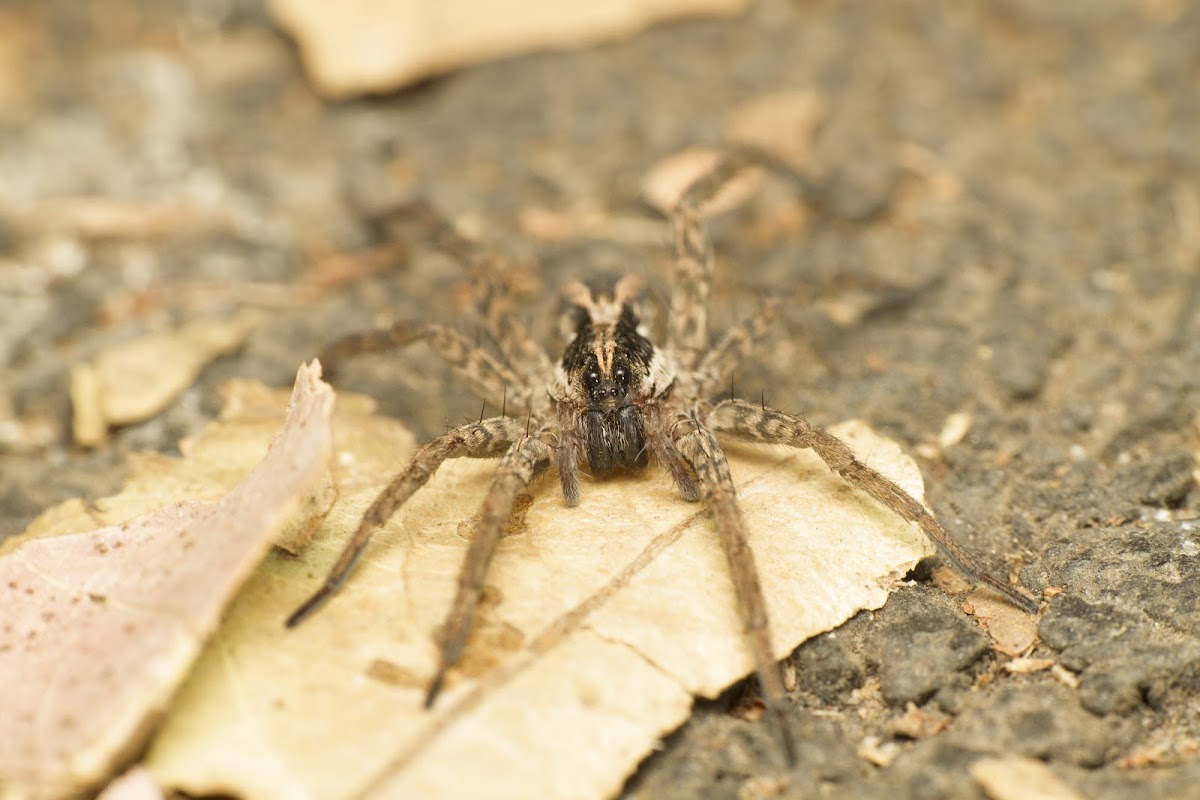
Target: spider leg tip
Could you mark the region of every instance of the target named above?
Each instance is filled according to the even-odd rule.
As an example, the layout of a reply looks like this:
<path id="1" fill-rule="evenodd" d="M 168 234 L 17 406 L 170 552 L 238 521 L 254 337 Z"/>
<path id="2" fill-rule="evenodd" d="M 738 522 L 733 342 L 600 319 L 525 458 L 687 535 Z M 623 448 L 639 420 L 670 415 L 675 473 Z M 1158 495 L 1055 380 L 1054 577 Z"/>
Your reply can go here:
<path id="1" fill-rule="evenodd" d="M 1023 592 L 1020 594 L 1021 602 L 1018 604 L 1020 608 L 1028 613 L 1036 615 L 1040 609 L 1040 601 L 1027 595 Z"/>
<path id="2" fill-rule="evenodd" d="M 442 689 L 447 669 L 445 665 L 440 665 L 426 692 L 422 707 L 427 710 L 431 709 Z"/>
<path id="3" fill-rule="evenodd" d="M 290 629 L 296 628 L 310 613 L 310 609 L 307 607 L 301 607 L 292 613 L 286 620 L 284 626 L 285 628 Z"/>
<path id="4" fill-rule="evenodd" d="M 985 574 L 983 582 L 994 590 L 1009 602 L 1024 612 L 1035 615 L 1040 611 L 1040 600 L 1029 595 L 1024 591 Z"/>
<path id="5" fill-rule="evenodd" d="M 302 604 L 285 620 L 284 627 L 288 629 L 295 628 L 315 610 L 329 596 L 329 591 L 327 587 L 322 587 L 307 600 Z"/>

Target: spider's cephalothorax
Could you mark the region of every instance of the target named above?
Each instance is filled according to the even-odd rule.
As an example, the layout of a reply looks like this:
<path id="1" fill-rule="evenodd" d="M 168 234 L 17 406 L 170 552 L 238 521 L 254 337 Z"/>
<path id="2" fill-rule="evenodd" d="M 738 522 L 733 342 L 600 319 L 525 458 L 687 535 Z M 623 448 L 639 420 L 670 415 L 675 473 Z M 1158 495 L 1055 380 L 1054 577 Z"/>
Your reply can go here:
<path id="1" fill-rule="evenodd" d="M 563 419 L 575 418 L 576 435 L 563 437 L 559 449 L 576 448 L 575 458 L 584 457 L 593 476 L 603 476 L 618 468 L 641 469 L 650 461 L 646 425 L 647 405 L 658 403 L 670 388 L 674 378 L 663 357 L 651 343 L 639 317 L 640 282 L 631 275 L 612 283 L 569 283 L 564 292 L 567 303 L 561 327 L 569 340 L 548 394 Z"/>
<path id="2" fill-rule="evenodd" d="M 774 661 L 765 602 L 729 468 L 717 437 L 811 448 L 831 470 L 899 516 L 918 525 L 957 571 L 994 589 L 1025 611 L 1036 612 L 1038 603 L 987 572 L 955 542 L 920 502 L 857 458 L 843 441 L 798 417 L 737 399 L 709 402 L 771 325 L 775 306 L 766 302 L 757 314 L 710 343 L 706 314 L 713 259 L 700 220 L 699 207 L 747 164 L 744 154 L 733 154 L 688 189 L 672 213 L 675 259 L 665 345 L 660 349 L 651 344 L 641 311 L 641 281 L 630 275 L 611 283 L 568 283 L 561 332 L 567 343 L 562 359 L 555 365 L 510 308 L 493 259 L 479 258 L 474 267 L 473 298 L 498 350 L 498 356 L 473 345 L 457 331 L 438 324 L 401 322 L 388 330 L 350 336 L 332 345 L 320 358 L 327 364 L 357 353 L 427 341 L 488 402 L 502 409 L 502 415 L 459 426 L 425 444 L 373 502 L 320 589 L 287 620 L 296 625 L 342 585 L 374 531 L 416 492 L 448 457 L 500 458 L 464 561 L 454 599 L 439 637 L 439 665 L 426 694 L 426 706 L 433 704 L 448 671 L 459 663 L 492 557 L 520 492 L 550 467 L 557 467 L 566 503 L 574 506 L 581 498 L 578 475 L 584 462 L 593 477 L 644 467 L 652 457 L 670 473 L 684 498 L 706 500 L 727 559 L 737 604 L 768 708 L 776 722 L 789 762 L 794 762 L 794 749 L 784 713 L 784 686 Z M 459 251 L 471 250 L 446 226 L 438 238 L 458 243 Z"/>

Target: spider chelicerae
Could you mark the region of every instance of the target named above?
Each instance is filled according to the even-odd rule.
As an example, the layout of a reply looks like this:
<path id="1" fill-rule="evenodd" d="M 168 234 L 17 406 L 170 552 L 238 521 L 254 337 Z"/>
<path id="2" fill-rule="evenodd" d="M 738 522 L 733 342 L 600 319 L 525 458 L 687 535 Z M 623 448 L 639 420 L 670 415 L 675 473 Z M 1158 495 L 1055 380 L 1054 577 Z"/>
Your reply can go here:
<path id="1" fill-rule="evenodd" d="M 685 191 L 670 216 L 675 254 L 665 347 L 657 347 L 650 341 L 640 278 L 632 275 L 590 285 L 574 280 L 564 287 L 565 308 L 560 325 L 566 347 L 560 361 L 553 362 L 515 315 L 490 260 L 476 262 L 472 296 L 500 357 L 476 346 L 456 330 L 439 324 L 408 322 L 339 340 L 322 354 L 321 362 L 334 365 L 352 355 L 426 341 L 486 401 L 504 409 L 501 415 L 458 426 L 420 447 L 410 463 L 374 500 L 321 587 L 286 620 L 289 627 L 297 624 L 342 586 L 372 535 L 429 479 L 446 458 L 500 458 L 460 573 L 457 590 L 438 638 L 439 666 L 426 692 L 425 707 L 433 705 L 447 674 L 460 660 L 495 550 L 520 492 L 545 471 L 556 466 L 567 505 L 580 501 L 579 471 L 584 468 L 597 479 L 617 471 L 642 470 L 652 458 L 668 470 L 683 498 L 708 503 L 727 559 L 746 641 L 754 656 L 766 708 L 776 720 L 784 754 L 794 764 L 795 748 L 784 714 L 784 686 L 772 653 L 769 622 L 758 573 L 720 437 L 812 449 L 832 471 L 904 519 L 917 524 L 958 572 L 993 589 L 1025 611 L 1036 612 L 1038 602 L 989 574 L 949 535 L 923 505 L 890 480 L 858 460 L 842 440 L 803 419 L 766 406 L 735 399 L 715 400 L 740 362 L 769 330 L 776 310 L 770 302 L 710 344 L 707 315 L 713 255 L 701 222 L 702 205 L 755 159 L 746 153 L 729 153 Z M 453 231 L 443 226 L 442 235 L 453 241 Z"/>

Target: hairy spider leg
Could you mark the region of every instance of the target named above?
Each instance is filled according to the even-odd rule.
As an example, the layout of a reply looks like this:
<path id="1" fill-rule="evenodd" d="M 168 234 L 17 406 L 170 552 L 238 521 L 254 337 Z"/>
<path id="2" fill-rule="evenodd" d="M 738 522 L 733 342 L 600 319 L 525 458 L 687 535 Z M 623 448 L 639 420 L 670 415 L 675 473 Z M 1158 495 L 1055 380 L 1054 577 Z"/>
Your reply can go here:
<path id="1" fill-rule="evenodd" d="M 711 396 L 733 375 L 737 367 L 771 329 L 777 314 L 778 303 L 768 300 L 761 305 L 757 312 L 748 320 L 728 329 L 702 358 L 691 377 L 695 382 L 694 394 L 699 397 Z"/>
<path id="2" fill-rule="evenodd" d="M 348 542 L 320 588 L 288 617 L 286 627 L 294 627 L 319 607 L 342 586 L 374 533 L 432 476 L 445 459 L 458 457 L 495 458 L 504 454 L 518 441 L 524 438 L 524 424 L 511 418 L 497 417 L 460 426 L 429 442 L 417 451 L 406 470 L 393 479 L 368 508 L 355 532 Z"/>
<path id="3" fill-rule="evenodd" d="M 466 382 L 475 394 L 493 405 L 507 406 L 507 386 L 524 386 L 513 369 L 481 348 L 473 344 L 460 332 L 444 325 L 399 320 L 389 328 L 351 334 L 340 339 L 325 348 L 318 358 L 331 375 L 340 363 L 356 355 L 385 351 L 424 341 Z M 532 407 L 533 391 L 516 391 L 511 399 L 519 414 Z"/>
<path id="4" fill-rule="evenodd" d="M 812 449 L 832 471 L 900 517 L 917 524 L 956 571 L 972 581 L 986 585 L 1026 612 L 1036 613 L 1039 605 L 1037 601 L 990 574 L 953 539 L 922 504 L 889 479 L 857 459 L 847 444 L 832 434 L 797 417 L 769 408 L 761 408 L 739 400 L 730 400 L 717 404 L 707 417 L 707 423 L 714 431 L 745 440 Z"/>
<path id="5" fill-rule="evenodd" d="M 666 349 L 673 357 L 681 370 L 692 370 L 709 347 L 708 310 L 713 264 L 713 250 L 702 225 L 702 206 L 740 172 L 755 163 L 753 155 L 736 150 L 722 157 L 712 169 L 689 185 L 669 216 L 673 232 L 674 263 L 667 331 Z"/>
<path id="6" fill-rule="evenodd" d="M 785 718 L 784 685 L 777 661 L 774 657 L 767 610 L 755 559 L 726 458 L 715 436 L 693 417 L 681 417 L 675 428 L 682 433 L 675 440 L 675 445 L 694 469 L 699 481 L 703 498 L 713 512 L 715 526 L 725 554 L 746 638 L 754 658 L 765 704 L 775 720 L 788 764 L 796 764 L 795 744 Z"/>
<path id="7" fill-rule="evenodd" d="M 509 269 L 508 259 L 489 253 L 481 253 L 476 243 L 461 234 L 450 220 L 425 201 L 419 201 L 407 206 L 408 214 L 417 219 L 440 248 L 467 267 L 470 276 L 469 283 L 472 302 L 505 360 L 515 371 L 531 374 L 547 374 L 552 367 L 546 352 L 530 334 L 527 328 L 515 314 L 502 277 Z"/>
<path id="8" fill-rule="evenodd" d="M 459 662 L 497 545 L 512 512 L 517 495 L 554 462 L 553 448 L 537 439 L 524 434 L 504 454 L 493 478 L 482 507 L 480 521 L 473 535 L 459 575 L 456 593 L 439 635 L 439 665 L 423 701 L 426 708 L 431 707 L 442 688 L 446 673 Z"/>

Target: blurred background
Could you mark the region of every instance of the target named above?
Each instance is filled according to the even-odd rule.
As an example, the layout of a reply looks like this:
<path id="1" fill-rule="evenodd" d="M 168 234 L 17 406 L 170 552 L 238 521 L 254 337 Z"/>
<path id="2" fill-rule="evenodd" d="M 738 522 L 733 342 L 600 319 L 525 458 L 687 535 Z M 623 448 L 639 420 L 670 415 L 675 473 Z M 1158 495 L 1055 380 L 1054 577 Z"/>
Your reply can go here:
<path id="1" fill-rule="evenodd" d="M 1053 657 L 1095 681 L 1070 692 L 1044 672 L 987 692 L 987 648 L 938 650 L 936 667 L 902 646 L 914 624 L 955 626 L 953 605 L 935 590 L 913 589 L 915 605 L 889 604 L 878 623 L 805 645 L 797 658 L 811 677 L 796 701 L 812 716 L 808 786 L 791 785 L 788 796 L 985 797 L 963 766 L 988 748 L 1010 748 L 1047 761 L 1084 797 L 1184 797 L 1200 776 L 1200 657 L 1171 638 L 1199 633 L 1193 541 L 1200 362 L 1200 6 L 1181 0 L 1091 0 L 1087 2 L 788 0 L 560 4 L 324 2 L 7 0 L 0 8 L 0 537 L 18 533 L 37 513 L 69 497 L 98 498 L 119 487 L 130 451 L 173 452 L 220 408 L 219 384 L 236 375 L 286 387 L 300 362 L 340 335 L 410 317 L 460 322 L 469 333 L 463 268 L 406 209 L 427 201 L 481 248 L 509 255 L 508 281 L 535 331 L 552 344 L 559 284 L 598 271 L 638 271 L 661 293 L 670 256 L 668 231 L 653 194 L 670 159 L 749 140 L 788 163 L 789 175 L 767 175 L 754 198 L 711 224 L 717 252 L 713 315 L 718 328 L 747 314 L 765 294 L 783 300 L 781 333 L 730 390 L 824 423 L 860 416 L 916 451 L 944 524 L 1001 575 L 1013 572 L 1034 592 L 1056 585 L 1081 598 L 1041 634 Z M 627 788 L 629 796 L 737 797 L 768 749 L 723 703 L 707 706 Z M 425 438 L 480 412 L 478 402 L 421 347 L 397 356 L 369 356 L 344 366 L 338 389 L 366 392 Z M 962 718 L 937 738 L 884 733 L 910 700 Z M 935 676 L 930 684 L 859 712 L 851 695 L 894 670 Z M 881 735 L 904 745 L 885 769 L 860 756 L 863 737 Z M 1032 711 L 1065 704 L 1079 713 L 1033 726 Z"/>

